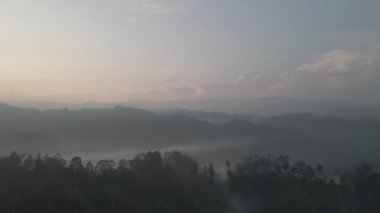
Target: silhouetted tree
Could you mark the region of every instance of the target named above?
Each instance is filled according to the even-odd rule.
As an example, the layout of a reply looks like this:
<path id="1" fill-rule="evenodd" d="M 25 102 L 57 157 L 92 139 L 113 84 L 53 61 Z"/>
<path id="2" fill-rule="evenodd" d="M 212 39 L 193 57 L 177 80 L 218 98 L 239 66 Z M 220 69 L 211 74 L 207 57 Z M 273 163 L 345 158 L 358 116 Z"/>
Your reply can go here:
<path id="1" fill-rule="evenodd" d="M 65 213 L 69 212 L 78 213 L 95 213 L 122 212 L 143 213 L 147 212 L 168 213 L 229 213 L 244 212 L 267 213 L 340 213 L 376 213 L 380 208 L 380 174 L 365 162 L 354 170 L 341 175 L 338 182 L 328 178 L 320 164 L 314 167 L 302 161 L 290 163 L 289 157 L 285 156 L 274 157 L 270 156 L 250 156 L 233 165 L 230 161 L 226 161 L 227 174 L 225 178 L 216 172 L 212 164 L 202 167 L 190 156 L 177 151 L 163 153 L 155 152 L 149 152 L 141 154 L 130 160 L 121 159 L 117 165 L 114 160 L 100 160 L 96 165 L 96 169 L 89 161 L 84 168 L 81 157 L 73 157 L 68 164 L 59 154 L 52 156 L 47 155 L 43 157 L 39 154 L 34 157 L 30 155 L 20 155 L 14 152 L 6 157 L 0 158 L 0 211 L 7 213 Z"/>

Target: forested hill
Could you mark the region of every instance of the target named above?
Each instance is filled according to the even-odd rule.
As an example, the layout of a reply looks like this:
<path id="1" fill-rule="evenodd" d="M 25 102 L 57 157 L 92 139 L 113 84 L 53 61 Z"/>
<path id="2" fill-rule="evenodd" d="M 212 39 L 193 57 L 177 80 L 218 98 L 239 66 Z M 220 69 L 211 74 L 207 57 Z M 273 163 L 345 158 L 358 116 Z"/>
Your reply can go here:
<path id="1" fill-rule="evenodd" d="M 79 157 L 73 157 L 68 163 L 59 155 L 52 156 L 30 155 L 19 155 L 15 153 L 0 159 L 0 210 L 5 213 L 109 213 L 127 212 L 136 213 L 245 213 L 363 213 L 377 213 L 380 208 L 380 174 L 368 164 L 364 163 L 331 180 L 324 172 L 323 166 L 319 165 L 314 167 L 302 161 L 291 162 L 287 156 L 272 157 L 268 156 L 250 156 L 233 164 L 227 159 L 223 173 L 216 172 L 212 165 L 201 166 L 190 156 L 177 151 L 162 153 L 158 152 L 147 152 L 129 160 L 122 159 L 117 163 L 112 160 L 100 160 L 96 163 L 85 162 Z"/>
<path id="2" fill-rule="evenodd" d="M 236 120 L 225 124 L 218 125 L 207 122 L 181 114 L 169 115 L 159 115 L 149 111 L 125 107 L 116 107 L 105 109 L 94 109 L 72 110 L 63 109 L 59 110 L 39 110 L 18 108 L 6 105 L 0 106 L 0 137 L 3 147 L 9 145 L 13 148 L 17 149 L 32 143 L 37 147 L 40 142 L 45 148 L 50 143 L 55 145 L 64 145 L 67 149 L 72 144 L 82 143 L 90 146 L 83 146 L 87 149 L 98 149 L 105 146 L 116 149 L 121 148 L 146 147 L 162 147 L 179 144 L 193 144 L 221 140 L 237 138 L 244 138 L 262 134 L 263 129 L 256 125 L 248 122 Z M 267 130 L 275 129 L 268 127 Z"/>
<path id="3" fill-rule="evenodd" d="M 192 154 L 203 162 L 214 161 L 222 162 L 225 157 L 232 159 L 238 159 L 242 156 L 252 153 L 287 154 L 293 157 L 307 160 L 313 163 L 323 163 L 328 166 L 337 167 L 349 165 L 365 160 L 370 162 L 377 166 L 380 161 L 380 120 L 360 119 L 347 119 L 336 117 L 323 117 L 306 114 L 291 114 L 273 117 L 263 117 L 225 114 L 212 112 L 174 111 L 151 111 L 125 107 L 116 107 L 104 109 L 61 110 L 43 110 L 19 108 L 7 105 L 0 104 L 0 141 L 1 155 L 12 151 L 53 153 L 58 152 L 68 155 L 72 153 L 95 153 L 100 154 L 106 152 L 113 156 L 113 152 L 122 152 L 135 149 L 140 150 L 158 149 L 165 150 L 174 148 L 182 150 Z"/>

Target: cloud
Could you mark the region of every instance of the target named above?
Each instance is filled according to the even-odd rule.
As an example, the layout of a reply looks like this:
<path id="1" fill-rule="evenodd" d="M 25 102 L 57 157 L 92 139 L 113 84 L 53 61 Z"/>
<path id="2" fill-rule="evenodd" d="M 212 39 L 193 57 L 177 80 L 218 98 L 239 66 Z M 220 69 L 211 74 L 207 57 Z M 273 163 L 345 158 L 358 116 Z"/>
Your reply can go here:
<path id="1" fill-rule="evenodd" d="M 348 51 L 340 50 L 335 50 L 327 53 L 321 56 L 322 57 L 313 62 L 304 64 L 300 66 L 297 70 L 303 72 L 312 74 L 337 75 L 345 75 L 350 74 L 361 73 L 371 71 L 370 67 L 372 62 L 375 58 L 371 56 L 362 55 Z"/>
<path id="2" fill-rule="evenodd" d="M 158 87 L 159 86 L 145 88 L 139 95 L 140 98 L 152 100 L 177 100 L 190 99 L 194 98 L 194 97 L 197 92 L 196 88 L 192 86 L 186 85 L 181 86 L 167 85 L 168 86 L 164 86 Z"/>
<path id="3" fill-rule="evenodd" d="M 323 86 L 333 87 L 342 89 L 346 89 L 356 84 L 364 83 L 372 80 L 378 77 L 378 69 L 377 64 L 378 58 L 374 56 L 363 54 L 356 53 L 349 51 L 339 50 L 335 50 L 327 53 L 323 55 L 318 59 L 314 62 L 301 65 L 298 69 L 299 75 L 308 78 L 318 79 Z"/>
<path id="4" fill-rule="evenodd" d="M 260 96 L 262 92 L 267 86 L 269 83 L 269 79 L 257 75 L 252 77 L 245 75 L 238 76 L 237 78 L 222 82 L 220 81 L 200 83 L 201 79 L 195 79 L 189 80 L 191 77 L 188 76 L 188 80 L 184 79 L 184 76 L 178 76 L 180 72 L 164 72 L 173 78 L 167 78 L 150 85 L 145 85 L 143 90 L 146 97 L 152 99 L 178 100 L 183 99 L 198 99 L 220 97 L 245 97 Z"/>
<path id="5" fill-rule="evenodd" d="M 156 16 L 161 16 L 176 13 L 183 12 L 191 8 L 196 5 L 211 0 L 185 0 L 187 1 L 181 0 L 113 0 L 118 3 L 125 9 L 129 19 L 134 21 L 139 20 L 144 20 L 144 19 Z"/>
<path id="6" fill-rule="evenodd" d="M 245 98 L 254 97 L 290 97 L 303 98 L 332 99 L 336 100 L 345 99 L 353 99 L 369 101 L 380 101 L 378 94 L 380 90 L 380 54 L 367 54 L 358 52 L 351 50 L 332 50 L 308 62 L 301 65 L 293 71 L 286 74 L 268 75 L 263 74 L 260 76 L 256 75 L 252 76 L 242 75 L 228 82 L 218 82 L 206 83 L 198 85 L 199 90 L 203 92 L 199 95 L 206 98 L 213 97 L 241 97 Z"/>
<path id="7" fill-rule="evenodd" d="M 362 99 L 375 99 L 379 100 L 376 90 L 380 91 L 380 63 L 380 56 L 375 54 L 370 54 L 360 53 L 350 50 L 333 50 L 322 55 L 318 58 L 310 62 L 300 65 L 297 70 L 271 87 L 272 93 L 284 96 L 292 96 L 318 98 L 341 99 L 339 98 Z"/>
<path id="8" fill-rule="evenodd" d="M 253 74 L 239 75 L 228 81 L 222 81 L 217 79 L 210 81 L 201 77 L 195 77 L 189 72 L 168 69 L 160 70 L 158 76 L 162 79 L 150 85 L 144 85 L 143 92 L 148 99 L 170 100 L 199 99 L 221 97 L 247 98 L 254 97 L 283 97 L 329 99 L 339 100 L 340 99 L 362 99 L 366 101 L 371 100 L 380 101 L 378 94 L 380 88 L 380 54 L 367 54 L 350 50 L 332 50 L 308 62 L 302 64 L 291 72 L 265 73 L 261 72 L 261 75 Z"/>
<path id="9" fill-rule="evenodd" d="M 182 11 L 186 8 L 187 4 L 181 4 L 173 2 L 160 0 L 126 0 L 125 2 L 127 7 L 129 11 L 139 13 L 145 15 L 161 15 L 173 13 Z"/>
<path id="10" fill-rule="evenodd" d="M 237 78 L 230 81 L 224 82 L 215 82 L 205 83 L 197 85 L 198 91 L 203 91 L 199 93 L 203 98 L 216 97 L 245 97 L 260 96 L 264 94 L 266 89 L 271 83 L 271 79 L 266 76 L 262 76 L 256 75 L 252 77 L 247 75 L 242 75 Z"/>
<path id="11" fill-rule="evenodd" d="M 150 74 L 151 80 L 147 81 L 146 76 L 144 76 L 141 85 L 136 89 L 141 92 L 139 92 L 139 97 L 136 97 L 141 99 L 158 100 L 173 100 L 192 99 L 196 97 L 199 92 L 195 82 L 200 80 L 190 71 L 170 68 L 163 68 L 165 69 L 160 69 Z"/>

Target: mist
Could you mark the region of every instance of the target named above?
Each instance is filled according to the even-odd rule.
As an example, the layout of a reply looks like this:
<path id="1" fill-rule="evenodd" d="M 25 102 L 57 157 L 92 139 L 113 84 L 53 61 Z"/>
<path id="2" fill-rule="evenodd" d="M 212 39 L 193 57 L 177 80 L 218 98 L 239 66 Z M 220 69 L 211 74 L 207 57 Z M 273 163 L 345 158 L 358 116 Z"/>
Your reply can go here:
<path id="1" fill-rule="evenodd" d="M 117 213 L 121 212 L 144 213 L 306 213 L 374 213 L 380 210 L 380 27 L 380 1 L 372 0 L 351 1 L 343 0 L 232 1 L 227 0 L 0 0 L 0 212 L 11 213 Z"/>

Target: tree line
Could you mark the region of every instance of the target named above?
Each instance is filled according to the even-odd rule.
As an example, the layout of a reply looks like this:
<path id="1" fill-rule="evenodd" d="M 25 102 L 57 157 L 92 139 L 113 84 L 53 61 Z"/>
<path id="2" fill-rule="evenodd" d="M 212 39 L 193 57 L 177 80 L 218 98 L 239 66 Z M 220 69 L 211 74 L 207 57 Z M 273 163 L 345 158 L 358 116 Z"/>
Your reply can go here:
<path id="1" fill-rule="evenodd" d="M 224 173 L 217 173 L 212 165 L 201 166 L 189 155 L 177 151 L 165 152 L 148 152 L 141 154 L 130 160 L 123 159 L 118 162 L 111 160 L 101 160 L 94 164 L 90 162 L 84 163 L 80 157 L 75 157 L 67 162 L 58 154 L 53 156 L 32 155 L 12 153 L 6 157 L 0 158 L 0 211 L 6 213 L 88 213 L 117 213 L 121 212 L 142 213 L 252 213 L 354 213 L 358 212 L 374 213 L 380 211 L 380 174 L 367 163 L 363 163 L 356 168 L 335 177 L 327 177 L 321 165 L 314 167 L 302 161 L 293 162 L 286 156 L 277 157 L 257 155 L 248 157 L 237 163 L 226 161 Z"/>

